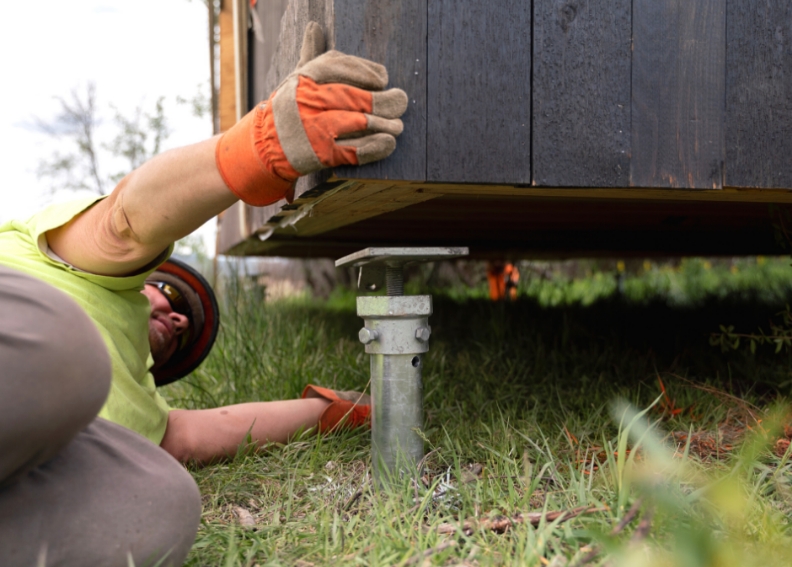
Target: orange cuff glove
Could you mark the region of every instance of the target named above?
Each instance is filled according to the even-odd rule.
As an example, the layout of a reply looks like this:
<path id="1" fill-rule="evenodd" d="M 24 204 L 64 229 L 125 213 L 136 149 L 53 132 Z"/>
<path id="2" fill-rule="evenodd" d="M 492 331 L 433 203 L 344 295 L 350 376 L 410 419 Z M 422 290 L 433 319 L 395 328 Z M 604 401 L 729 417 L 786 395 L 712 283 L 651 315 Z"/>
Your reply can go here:
<path id="1" fill-rule="evenodd" d="M 323 412 L 320 418 L 318 426 L 320 432 L 324 433 L 341 429 L 352 429 L 363 426 L 370 426 L 371 412 L 371 400 L 369 395 L 352 391 L 338 391 L 313 385 L 307 385 L 302 394 L 301 398 L 322 398 L 331 402 Z"/>
<path id="2" fill-rule="evenodd" d="M 382 159 L 393 153 L 397 138 L 404 126 L 399 118 L 405 111 L 408 103 L 406 93 L 399 89 L 384 90 L 388 81 L 387 72 L 383 65 L 335 51 L 324 52 L 324 35 L 318 24 L 311 22 L 306 29 L 299 64 L 268 100 L 261 103 L 221 137 L 216 150 L 216 160 L 219 171 L 229 189 L 246 203 L 257 206 L 268 205 L 293 194 L 294 183 L 298 177 L 321 169 L 343 165 L 361 165 Z"/>

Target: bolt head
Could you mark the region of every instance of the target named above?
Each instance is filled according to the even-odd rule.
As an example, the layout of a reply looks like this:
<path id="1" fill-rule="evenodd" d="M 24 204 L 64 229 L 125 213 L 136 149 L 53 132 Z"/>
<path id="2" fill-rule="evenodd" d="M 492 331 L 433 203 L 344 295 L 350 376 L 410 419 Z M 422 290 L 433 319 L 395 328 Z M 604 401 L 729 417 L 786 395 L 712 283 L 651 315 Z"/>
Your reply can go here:
<path id="1" fill-rule="evenodd" d="M 359 338 L 360 342 L 366 345 L 378 339 L 379 333 L 375 330 L 364 327 L 359 332 Z"/>
<path id="2" fill-rule="evenodd" d="M 423 342 L 428 342 L 431 335 L 431 329 L 428 327 L 421 327 L 416 330 L 415 336 L 418 341 Z"/>

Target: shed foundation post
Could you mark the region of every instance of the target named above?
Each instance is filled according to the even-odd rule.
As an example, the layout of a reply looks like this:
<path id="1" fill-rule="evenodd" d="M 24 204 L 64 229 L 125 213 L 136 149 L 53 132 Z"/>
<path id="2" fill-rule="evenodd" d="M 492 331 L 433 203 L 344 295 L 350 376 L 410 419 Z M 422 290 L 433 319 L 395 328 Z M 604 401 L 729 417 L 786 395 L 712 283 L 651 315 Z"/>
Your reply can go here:
<path id="1" fill-rule="evenodd" d="M 388 295 L 370 296 L 362 295 L 357 297 L 357 314 L 364 319 L 364 326 L 359 333 L 359 338 L 370 356 L 372 409 L 372 461 L 374 478 L 379 485 L 404 474 L 414 477 L 419 474 L 417 468 L 423 457 L 423 441 L 422 378 L 423 354 L 428 351 L 428 341 L 431 334 L 428 318 L 432 313 L 432 301 L 429 295 L 403 296 L 403 268 L 407 263 L 454 258 L 468 254 L 467 248 L 369 248 L 336 261 L 336 267 L 352 266 L 361 267 L 358 289 L 368 291 L 377 291 L 385 287 Z"/>

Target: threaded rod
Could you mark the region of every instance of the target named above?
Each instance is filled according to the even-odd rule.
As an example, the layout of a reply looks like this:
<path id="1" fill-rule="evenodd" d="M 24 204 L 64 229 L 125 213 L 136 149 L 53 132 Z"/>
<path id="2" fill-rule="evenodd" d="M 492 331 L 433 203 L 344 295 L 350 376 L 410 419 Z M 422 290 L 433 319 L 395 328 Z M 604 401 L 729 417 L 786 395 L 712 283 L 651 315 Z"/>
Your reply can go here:
<path id="1" fill-rule="evenodd" d="M 402 296 L 404 293 L 403 268 L 402 266 L 394 267 L 390 266 L 386 266 L 385 270 L 386 292 L 387 296 Z"/>

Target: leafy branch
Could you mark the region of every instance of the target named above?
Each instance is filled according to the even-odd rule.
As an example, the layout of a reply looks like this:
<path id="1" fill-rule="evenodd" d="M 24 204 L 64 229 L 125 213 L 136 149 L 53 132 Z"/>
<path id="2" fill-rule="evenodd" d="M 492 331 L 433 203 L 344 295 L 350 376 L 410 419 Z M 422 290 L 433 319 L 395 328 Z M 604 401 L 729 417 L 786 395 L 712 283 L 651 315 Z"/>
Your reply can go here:
<path id="1" fill-rule="evenodd" d="M 37 127 L 43 132 L 57 139 L 65 138 L 72 141 L 75 149 L 71 152 L 64 154 L 56 152 L 51 157 L 40 162 L 37 172 L 39 178 L 47 177 L 61 180 L 53 184 L 52 191 L 62 188 L 70 190 L 87 190 L 101 195 L 105 193 L 106 183 L 99 171 L 99 162 L 96 149 L 95 132 L 99 122 L 96 115 L 96 91 L 94 83 L 88 83 L 84 95 L 76 88 L 72 90 L 69 97 L 56 97 L 61 107 L 59 114 L 49 123 L 36 118 Z"/>
<path id="2" fill-rule="evenodd" d="M 61 148 L 69 148 L 67 152 L 57 151 L 40 161 L 37 171 L 38 178 L 50 180 L 52 193 L 61 190 L 86 190 L 99 195 L 104 195 L 110 190 L 127 174 L 161 151 L 163 143 L 170 134 L 164 108 L 164 97 L 157 99 L 152 113 L 137 107 L 131 117 L 124 115 L 116 106 L 111 106 L 117 131 L 109 144 L 102 144 L 97 141 L 97 131 L 102 124 L 97 103 L 96 87 L 94 83 L 88 83 L 83 91 L 78 88 L 73 89 L 68 97 L 56 97 L 61 111 L 50 121 L 35 119 L 39 130 L 58 141 Z M 111 162 L 120 160 L 125 164 L 121 170 L 109 175 L 104 175 L 108 158 Z"/>
<path id="3" fill-rule="evenodd" d="M 156 102 L 154 112 L 150 114 L 137 107 L 134 114 L 131 118 L 125 116 L 114 106 L 112 107 L 115 112 L 114 120 L 119 130 L 111 143 L 103 146 L 115 157 L 123 158 L 126 162 L 127 168 L 110 176 L 115 185 L 128 173 L 140 166 L 152 157 L 160 153 L 164 141 L 171 134 L 164 113 L 164 97 L 159 97 Z"/>
<path id="4" fill-rule="evenodd" d="M 788 352 L 792 351 L 792 312 L 788 303 L 783 311 L 776 314 L 782 318 L 780 323 L 770 322 L 770 330 L 767 334 L 762 328 L 755 333 L 735 333 L 733 325 L 727 326 L 721 325 L 719 333 L 711 333 L 710 340 L 710 346 L 719 346 L 723 352 L 740 349 L 741 341 L 748 340 L 751 353 L 756 353 L 758 345 L 775 345 L 775 354 L 784 350 Z"/>
<path id="5" fill-rule="evenodd" d="M 756 333 L 735 333 L 733 325 L 728 326 L 720 325 L 720 333 L 711 333 L 710 340 L 710 346 L 720 346 L 722 352 L 739 349 L 742 341 L 747 340 L 751 353 L 755 355 L 758 345 L 774 345 L 776 355 L 782 351 L 792 352 L 792 312 L 789 304 L 786 304 L 785 309 L 775 315 L 782 317 L 780 323 L 770 322 L 770 331 L 766 333 L 761 327 Z M 789 208 L 771 204 L 769 208 L 769 215 L 775 238 L 780 247 L 789 250 L 792 246 L 792 235 L 789 228 L 792 224 L 792 213 Z"/>

